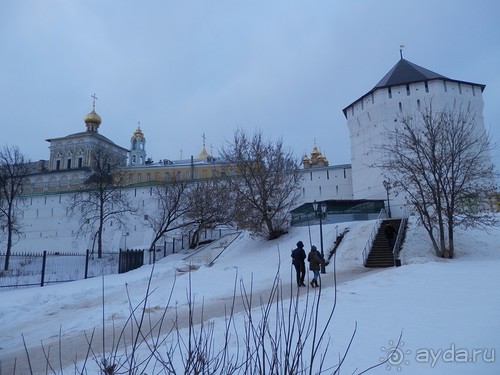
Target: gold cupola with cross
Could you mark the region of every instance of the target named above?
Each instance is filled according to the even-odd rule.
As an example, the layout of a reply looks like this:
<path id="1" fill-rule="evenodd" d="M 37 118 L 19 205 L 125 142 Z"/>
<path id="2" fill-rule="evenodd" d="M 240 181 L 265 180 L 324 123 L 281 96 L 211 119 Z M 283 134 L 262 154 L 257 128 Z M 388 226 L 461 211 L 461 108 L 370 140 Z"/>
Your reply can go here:
<path id="1" fill-rule="evenodd" d="M 202 139 L 203 137 L 203 145 L 202 149 L 200 153 L 193 158 L 196 160 L 207 160 L 212 157 L 211 156 L 206 150 L 206 137 L 204 133 L 203 133 Z"/>
<path id="2" fill-rule="evenodd" d="M 98 129 L 102 121 L 101 117 L 96 113 L 95 108 L 95 102 L 97 98 L 95 94 L 94 93 L 91 97 L 93 98 L 93 108 L 91 112 L 87 114 L 84 118 L 84 122 L 85 122 L 87 128 L 87 132 L 93 132 L 98 133 Z"/>

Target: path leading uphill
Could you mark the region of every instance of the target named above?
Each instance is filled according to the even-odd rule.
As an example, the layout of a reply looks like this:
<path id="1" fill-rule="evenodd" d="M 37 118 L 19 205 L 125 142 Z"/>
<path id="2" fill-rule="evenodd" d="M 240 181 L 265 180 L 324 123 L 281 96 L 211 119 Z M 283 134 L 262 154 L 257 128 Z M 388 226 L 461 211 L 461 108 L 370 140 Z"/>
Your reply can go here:
<path id="1" fill-rule="evenodd" d="M 2 335 L 9 335 L 9 347 L 0 348 L 1 375 L 22 374 L 31 374 L 62 373 L 62 369 L 68 369 L 72 364 L 85 358 L 89 349 L 88 341 L 92 339 L 92 350 L 98 358 L 102 358 L 104 344 L 108 354 L 114 342 L 118 341 L 118 333 L 122 332 L 126 335 L 121 342 L 131 342 L 131 326 L 123 317 L 107 324 L 104 335 L 102 325 L 94 327 L 82 324 L 80 329 L 63 330 L 62 335 L 53 335 L 44 339 L 42 343 L 36 342 L 26 342 L 27 351 L 20 336 L 22 331 L 27 338 L 31 330 L 44 330 L 44 318 L 42 314 L 37 321 L 30 323 L 29 327 L 20 327 L 18 332 L 2 332 Z M 174 307 L 166 309 L 158 307 L 148 309 L 142 333 L 149 334 L 167 333 L 171 330 L 174 320 L 180 330 L 189 326 L 189 313 L 188 304 Z M 241 297 L 237 296 L 234 301 L 231 294 L 226 297 L 203 301 L 203 310 L 200 302 L 195 301 L 192 320 L 195 324 L 220 317 L 226 316 L 232 307 L 235 314 L 246 311 Z M 92 299 L 87 299 L 83 302 L 75 300 L 73 305 L 65 305 L 58 311 L 50 311 L 48 315 L 61 315 L 61 319 L 84 309 L 87 314 L 102 314 L 102 298 L 97 295 Z M 282 281 L 281 290 L 282 298 L 286 300 L 296 295 L 297 291 L 302 294 L 319 292 L 319 288 L 297 288 L 288 281 Z M 377 271 L 362 269 L 356 272 L 337 271 L 337 284 L 341 284 Z M 268 301 L 271 289 L 263 290 L 253 290 L 253 307 L 257 307 L 260 301 Z M 326 273 L 322 279 L 322 293 L 333 293 L 334 280 L 333 275 Z M 111 301 L 115 299 L 123 299 L 123 295 L 107 295 L 106 300 Z"/>

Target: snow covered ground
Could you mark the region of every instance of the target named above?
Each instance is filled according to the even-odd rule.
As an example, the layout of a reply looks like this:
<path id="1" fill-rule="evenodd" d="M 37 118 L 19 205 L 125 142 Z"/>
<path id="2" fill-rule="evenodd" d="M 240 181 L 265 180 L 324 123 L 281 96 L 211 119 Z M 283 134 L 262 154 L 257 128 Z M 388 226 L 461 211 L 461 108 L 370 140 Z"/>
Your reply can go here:
<path id="1" fill-rule="evenodd" d="M 356 373 L 377 363 L 393 352 L 392 359 L 369 373 L 376 374 L 396 373 L 411 374 L 500 374 L 500 228 L 488 232 L 477 230 L 459 231 L 456 236 L 456 258 L 452 260 L 435 259 L 424 231 L 411 222 L 402 254 L 403 267 L 371 270 L 363 267 L 361 254 L 374 223 L 370 221 L 323 225 L 324 244 L 332 244 L 337 234 L 349 228 L 337 252 L 335 263 L 338 289 L 334 289 L 333 262 L 328 266 L 322 280 L 319 321 L 324 322 L 336 301 L 336 309 L 327 331 L 331 341 L 325 367 L 336 364 L 341 353 L 345 350 L 356 325 L 356 333 L 341 373 Z M 77 350 L 81 359 L 86 346 L 81 343 L 84 330 L 89 335 L 95 326 L 97 341 L 111 342 L 111 323 L 120 328 L 130 315 L 129 305 L 137 306 L 145 296 L 151 265 L 131 272 L 39 288 L 24 289 L 0 293 L 0 348 L 1 374 L 11 374 L 15 356 L 17 374 L 25 374 L 26 364 L 22 334 L 34 366 L 42 364 L 40 347 L 51 348 L 50 356 L 59 367 L 58 344 L 74 358 Z M 210 266 L 203 266 L 189 272 L 191 260 L 185 258 L 187 254 L 174 254 L 155 264 L 147 310 L 159 315 L 168 301 L 180 311 L 185 311 L 189 289 L 196 304 L 204 303 L 204 316 L 218 327 L 224 326 L 224 306 L 231 301 L 236 282 L 238 294 L 241 280 L 257 296 L 268 292 L 278 271 L 287 299 L 297 293 L 291 269 L 290 252 L 298 240 L 309 243 L 309 228 L 292 228 L 289 234 L 275 241 L 260 241 L 243 234 Z M 299 288 L 298 294 L 302 306 L 319 294 L 319 288 Z M 319 226 L 310 229 L 313 244 L 319 245 Z M 62 364 L 65 373 L 72 373 L 70 361 Z M 107 323 L 105 336 L 101 330 L 103 317 Z M 401 333 L 400 347 L 393 351 Z M 88 373 L 97 373 L 90 364 Z M 34 373 L 46 373 L 43 367 Z M 104 312 L 102 308 L 103 297 L 106 302 Z"/>

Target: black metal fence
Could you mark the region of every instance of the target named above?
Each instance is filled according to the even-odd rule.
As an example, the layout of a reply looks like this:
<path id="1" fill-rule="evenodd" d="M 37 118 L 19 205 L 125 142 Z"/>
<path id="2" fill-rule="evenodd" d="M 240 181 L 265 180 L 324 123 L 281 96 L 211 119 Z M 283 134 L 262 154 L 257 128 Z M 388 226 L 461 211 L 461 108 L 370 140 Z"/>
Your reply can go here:
<path id="1" fill-rule="evenodd" d="M 100 259 L 96 254 L 87 250 L 85 254 L 77 253 L 52 252 L 46 251 L 42 253 L 28 252 L 21 252 L 11 253 L 9 260 L 9 270 L 5 271 L 0 270 L 0 291 L 21 287 L 43 286 L 55 283 L 66 282 L 106 275 L 122 273 L 138 268 L 145 264 L 152 264 L 168 255 L 176 253 L 189 246 L 190 232 L 178 238 L 172 238 L 156 246 L 154 250 L 134 249 L 119 250 L 119 252 L 103 252 Z M 201 236 L 202 242 L 217 239 L 236 230 L 229 228 L 204 231 Z M 6 256 L 5 252 L 0 252 L 0 268 L 4 265 Z"/>
<path id="2" fill-rule="evenodd" d="M 10 255 L 9 270 L 5 271 L 0 271 L 0 291 L 21 287 L 39 286 L 43 286 L 55 283 L 66 282 L 129 271 L 129 270 L 140 267 L 144 264 L 144 250 L 130 250 L 126 252 L 107 252 L 103 253 L 101 258 L 97 258 L 87 250 L 86 254 L 53 252 L 44 251 L 43 253 L 13 253 Z M 0 253 L 0 265 L 5 261 L 5 253 Z M 126 260 L 131 258 L 134 259 L 134 263 Z M 136 261 L 140 258 L 140 262 Z"/>

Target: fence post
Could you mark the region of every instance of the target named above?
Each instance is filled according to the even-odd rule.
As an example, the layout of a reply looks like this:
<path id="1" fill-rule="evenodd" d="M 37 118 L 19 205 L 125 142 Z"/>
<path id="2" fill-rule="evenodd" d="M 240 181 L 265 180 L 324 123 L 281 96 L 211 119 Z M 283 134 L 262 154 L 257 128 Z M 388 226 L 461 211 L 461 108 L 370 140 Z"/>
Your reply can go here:
<path id="1" fill-rule="evenodd" d="M 84 278 L 85 279 L 89 278 L 88 277 L 89 258 L 89 249 L 86 249 L 85 267 Z"/>
<path id="2" fill-rule="evenodd" d="M 43 287 L 44 286 L 45 272 L 46 263 L 47 251 L 45 251 L 47 250 L 43 251 L 42 267 L 41 280 L 41 285 L 39 286 Z"/>
<path id="3" fill-rule="evenodd" d="M 166 257 L 167 253 L 167 242 L 168 241 L 164 240 L 164 257 Z"/>
<path id="4" fill-rule="evenodd" d="M 173 238 L 172 241 L 172 253 L 175 254 L 175 238 Z"/>

